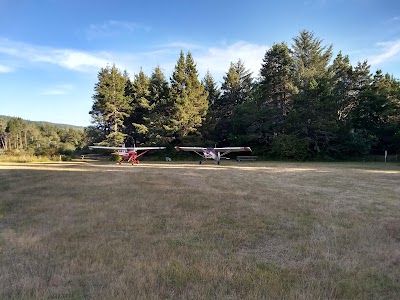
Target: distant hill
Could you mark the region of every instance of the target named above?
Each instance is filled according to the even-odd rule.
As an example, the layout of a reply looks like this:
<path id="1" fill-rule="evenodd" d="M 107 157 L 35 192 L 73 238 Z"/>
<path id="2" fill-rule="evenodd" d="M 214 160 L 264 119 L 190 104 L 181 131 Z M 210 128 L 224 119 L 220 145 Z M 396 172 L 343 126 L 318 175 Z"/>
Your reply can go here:
<path id="1" fill-rule="evenodd" d="M 54 123 L 45 121 L 34 121 L 23 119 L 25 121 L 29 123 L 33 123 L 39 126 L 44 125 L 50 125 L 58 127 L 64 129 L 72 129 L 81 130 L 83 131 L 85 127 L 81 126 L 80 126 L 65 124 Z M 3 119 L 7 120 L 12 117 L 8 116 L 0 115 L 0 120 Z"/>

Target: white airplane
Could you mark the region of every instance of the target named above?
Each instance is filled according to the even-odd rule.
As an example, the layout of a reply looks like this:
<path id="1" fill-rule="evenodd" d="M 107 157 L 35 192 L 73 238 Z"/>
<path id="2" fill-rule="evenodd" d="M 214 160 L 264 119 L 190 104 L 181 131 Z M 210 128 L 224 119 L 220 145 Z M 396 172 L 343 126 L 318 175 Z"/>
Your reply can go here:
<path id="1" fill-rule="evenodd" d="M 231 147 L 215 148 L 193 147 L 182 147 L 176 146 L 175 149 L 179 151 L 179 150 L 188 151 L 192 151 L 202 157 L 204 161 L 208 159 L 212 159 L 216 162 L 215 163 L 219 165 L 222 158 L 226 159 L 230 159 L 223 156 L 227 154 L 233 152 L 252 151 L 250 147 Z M 202 164 L 202 161 L 200 161 L 199 164 Z"/>
<path id="2" fill-rule="evenodd" d="M 124 147 L 126 146 L 118 147 L 96 146 L 89 146 L 89 149 L 101 149 L 115 151 L 114 154 L 120 155 L 122 157 L 122 161 L 126 160 L 126 161 L 131 163 L 132 165 L 136 164 L 140 164 L 138 158 L 146 153 L 151 150 L 156 150 L 165 149 L 165 147 Z M 138 151 L 144 151 L 139 154 L 138 155 Z M 121 164 L 121 161 L 118 163 Z"/>

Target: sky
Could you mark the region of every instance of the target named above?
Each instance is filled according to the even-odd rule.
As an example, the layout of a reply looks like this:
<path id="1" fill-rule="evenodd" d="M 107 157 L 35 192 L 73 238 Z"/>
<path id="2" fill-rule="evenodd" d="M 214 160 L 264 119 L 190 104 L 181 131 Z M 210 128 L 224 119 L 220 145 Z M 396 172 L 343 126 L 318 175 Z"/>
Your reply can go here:
<path id="1" fill-rule="evenodd" d="M 90 110 L 93 103 L 93 95 L 98 73 L 104 67 L 114 64 L 122 71 L 127 70 L 131 78 L 142 69 L 149 77 L 156 66 L 160 66 L 166 78 L 170 78 L 181 51 L 192 53 L 201 80 L 208 69 L 219 84 L 232 63 L 241 59 L 249 70 L 257 77 L 266 51 L 275 43 L 285 42 L 290 46 L 302 30 L 312 31 L 327 46 L 333 44 L 334 58 L 339 51 L 349 56 L 351 64 L 355 66 L 357 62 L 367 60 L 374 73 L 378 68 L 400 80 L 400 0 L 282 0 L 278 1 L 258 0 L 239 1 L 235 0 L 170 1 L 88 0 L 0 0 L 0 115 L 12 116 L 35 121 L 44 121 L 83 126 L 91 125 Z"/>

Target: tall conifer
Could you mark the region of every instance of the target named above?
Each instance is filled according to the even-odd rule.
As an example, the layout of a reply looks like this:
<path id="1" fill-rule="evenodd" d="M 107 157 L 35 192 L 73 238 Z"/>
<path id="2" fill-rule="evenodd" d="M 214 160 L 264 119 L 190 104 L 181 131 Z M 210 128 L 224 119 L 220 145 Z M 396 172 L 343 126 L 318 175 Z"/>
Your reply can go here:
<path id="1" fill-rule="evenodd" d="M 102 68 L 98 74 L 98 81 L 95 86 L 95 92 L 92 97 L 94 102 L 91 111 L 89 112 L 92 116 L 92 122 L 94 123 L 106 133 L 106 140 L 103 144 L 115 146 L 123 143 L 126 135 L 122 133 L 124 118 L 128 116 L 129 106 L 129 99 L 125 94 L 125 89 L 126 79 L 114 65 L 111 67 Z"/>
<path id="2" fill-rule="evenodd" d="M 171 79 L 171 83 L 170 96 L 173 108 L 168 127 L 166 127 L 174 137 L 180 139 L 187 136 L 191 133 L 196 132 L 201 125 L 207 111 L 208 106 L 207 99 L 207 93 L 199 80 L 196 66 L 190 52 L 185 57 L 182 50 Z"/>

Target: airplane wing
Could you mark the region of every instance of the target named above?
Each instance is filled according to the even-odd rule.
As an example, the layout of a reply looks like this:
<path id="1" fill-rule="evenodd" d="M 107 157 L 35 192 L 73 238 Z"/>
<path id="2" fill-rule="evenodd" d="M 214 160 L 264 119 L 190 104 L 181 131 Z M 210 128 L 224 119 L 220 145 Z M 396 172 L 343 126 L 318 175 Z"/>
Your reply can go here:
<path id="1" fill-rule="evenodd" d="M 97 149 L 112 150 L 127 150 L 130 148 L 124 147 L 116 147 L 100 146 L 90 146 L 87 148 L 92 149 Z"/>
<path id="2" fill-rule="evenodd" d="M 167 148 L 165 147 L 136 147 L 134 148 L 128 148 L 128 149 L 143 150 L 159 150 Z"/>
<path id="3" fill-rule="evenodd" d="M 221 154 L 218 155 L 221 157 L 232 152 L 236 152 L 249 151 L 251 152 L 252 151 L 250 147 L 224 147 L 220 148 L 214 148 L 215 151 Z"/>
<path id="4" fill-rule="evenodd" d="M 117 147 L 99 146 L 89 146 L 89 149 L 96 149 L 113 150 L 131 150 L 135 151 L 140 150 L 156 150 L 165 149 L 165 147 Z"/>
<path id="5" fill-rule="evenodd" d="M 220 152 L 224 152 L 228 151 L 231 152 L 235 152 L 250 151 L 250 152 L 252 151 L 250 147 L 225 147 L 221 148 L 214 148 L 215 151 Z"/>
<path id="6" fill-rule="evenodd" d="M 204 151 L 202 150 L 206 148 L 200 147 L 182 147 L 176 146 L 175 149 L 179 151 L 179 150 L 186 151 L 193 151 L 197 152 L 200 151 Z"/>

